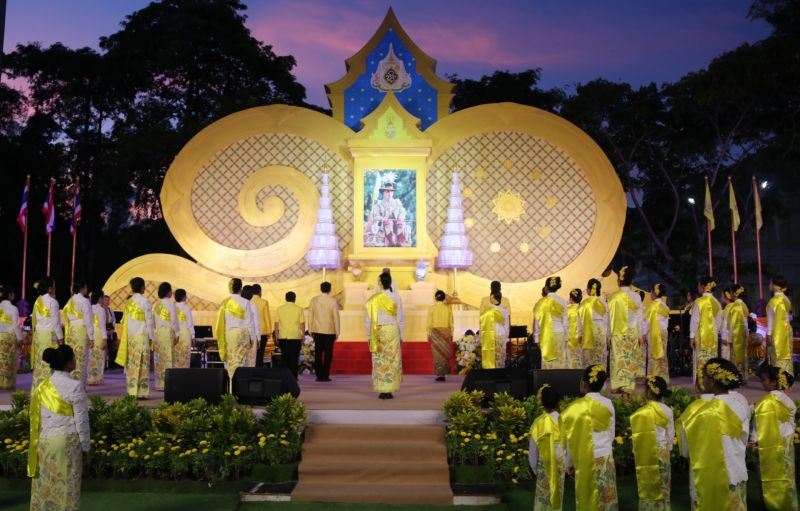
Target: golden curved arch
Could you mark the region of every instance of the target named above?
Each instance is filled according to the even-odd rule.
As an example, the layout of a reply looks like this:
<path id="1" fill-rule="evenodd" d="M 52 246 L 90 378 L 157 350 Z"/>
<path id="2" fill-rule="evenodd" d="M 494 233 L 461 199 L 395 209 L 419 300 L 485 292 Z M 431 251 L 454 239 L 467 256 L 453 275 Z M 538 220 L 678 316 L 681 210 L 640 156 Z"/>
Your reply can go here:
<path id="1" fill-rule="evenodd" d="M 267 198 L 259 208 L 254 197 L 263 187 L 276 184 L 289 188 L 300 204 L 300 217 L 289 235 L 269 246 L 251 250 L 231 248 L 216 241 L 203 231 L 192 213 L 191 194 L 192 185 L 205 164 L 213 159 L 217 153 L 237 141 L 261 134 L 292 134 L 317 142 L 341 158 L 351 167 L 349 154 L 343 150 L 344 141 L 354 133 L 346 126 L 323 114 L 308 109 L 283 105 L 271 105 L 245 110 L 225 117 L 203 129 L 185 145 L 167 171 L 160 195 L 164 217 L 171 232 L 182 248 L 202 265 L 222 274 L 249 277 L 263 276 L 278 272 L 295 264 L 304 254 L 311 236 L 319 197 L 316 186 L 303 174 L 292 168 L 278 165 L 255 170 L 238 195 L 238 211 L 245 221 L 256 227 L 264 227 L 274 223 L 286 212 L 283 202 L 276 198 Z"/>

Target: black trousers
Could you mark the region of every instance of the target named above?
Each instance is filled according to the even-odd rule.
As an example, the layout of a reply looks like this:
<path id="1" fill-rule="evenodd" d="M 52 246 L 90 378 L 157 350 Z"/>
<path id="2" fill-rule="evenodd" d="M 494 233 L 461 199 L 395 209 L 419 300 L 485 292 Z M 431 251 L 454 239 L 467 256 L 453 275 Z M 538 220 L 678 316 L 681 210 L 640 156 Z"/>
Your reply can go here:
<path id="1" fill-rule="evenodd" d="M 268 335 L 260 335 L 260 344 L 257 350 L 256 354 L 255 367 L 264 367 L 264 356 L 266 344 L 268 339 Z"/>
<path id="2" fill-rule="evenodd" d="M 281 366 L 290 370 L 296 379 L 297 378 L 298 372 L 299 356 L 301 348 L 301 339 L 279 339 L 278 341 L 281 352 Z"/>
<path id="3" fill-rule="evenodd" d="M 331 368 L 334 342 L 336 338 L 336 334 L 324 334 L 311 332 L 315 343 L 315 372 L 318 380 L 329 379 Z"/>

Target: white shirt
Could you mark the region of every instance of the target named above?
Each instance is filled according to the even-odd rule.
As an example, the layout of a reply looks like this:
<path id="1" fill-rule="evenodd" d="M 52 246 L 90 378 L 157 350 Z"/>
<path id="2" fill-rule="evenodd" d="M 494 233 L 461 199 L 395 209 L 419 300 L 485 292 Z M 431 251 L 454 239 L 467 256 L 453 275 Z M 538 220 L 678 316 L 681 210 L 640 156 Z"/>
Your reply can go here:
<path id="1" fill-rule="evenodd" d="M 657 315 L 659 324 L 659 328 L 662 332 L 668 330 L 668 324 L 669 316 L 664 317 L 660 314 Z M 647 335 L 648 341 L 650 340 L 649 330 L 650 326 L 648 321 L 646 315 L 643 315 L 642 326 L 643 324 L 643 329 L 640 333 Z M 665 304 L 665 298 L 658 298 L 658 300 Z M 667 341 L 667 339 L 662 339 L 663 343 Z"/>
<path id="2" fill-rule="evenodd" d="M 41 405 L 41 429 L 40 438 L 64 434 L 77 434 L 84 452 L 90 451 L 90 435 L 88 411 L 89 407 L 89 401 L 81 381 L 72 379 L 65 371 L 54 371 L 50 378 L 52 382 L 62 399 L 72 404 L 73 410 L 73 416 L 64 416 L 56 414 Z"/>
<path id="3" fill-rule="evenodd" d="M 8 300 L 4 300 L 0 303 L 0 307 L 11 320 L 11 324 L 0 322 L 0 333 L 12 333 L 15 335 L 17 342 L 23 340 L 23 335 L 20 326 L 18 308 Z"/>
<path id="4" fill-rule="evenodd" d="M 56 339 L 63 339 L 64 337 L 63 330 L 61 325 L 59 304 L 57 300 L 48 294 L 44 294 L 39 297 L 42 301 L 44 305 L 50 312 L 49 316 L 40 316 L 34 311 L 33 313 L 36 317 L 36 323 L 37 329 L 45 330 L 49 330 L 53 332 Z"/>
<path id="5" fill-rule="evenodd" d="M 632 289 L 628 286 L 622 286 L 620 290 L 624 291 L 632 300 L 636 307 L 635 311 L 629 309 L 628 320 L 628 327 L 638 329 L 640 335 L 646 333 L 644 317 L 644 308 L 640 294 Z"/>
<path id="6" fill-rule="evenodd" d="M 393 317 L 379 308 L 378 311 L 378 325 L 386 325 L 395 324 L 399 325 L 401 340 L 404 334 L 404 317 L 402 301 L 398 293 L 385 289 L 381 291 L 393 299 L 397 306 L 397 315 Z M 366 314 L 366 326 L 367 338 L 370 338 L 371 324 L 369 314 Z"/>
<path id="7" fill-rule="evenodd" d="M 153 314 L 151 304 L 149 299 L 139 293 L 134 293 L 131 299 L 135 301 L 138 306 L 144 311 L 145 317 L 145 321 L 140 321 L 132 317 L 125 318 L 127 326 L 127 332 L 129 337 L 143 334 L 151 340 L 155 340 L 154 323 Z"/>
<path id="8" fill-rule="evenodd" d="M 767 321 L 768 325 L 767 329 L 768 335 L 773 336 L 774 334 L 774 330 L 776 326 L 774 310 L 768 306 L 766 309 L 767 315 Z M 773 296 L 779 296 L 785 298 L 784 292 L 776 291 Z M 787 319 L 791 322 L 791 310 L 787 310 Z"/>
<path id="9" fill-rule="evenodd" d="M 690 338 L 695 340 L 700 320 L 699 306 L 695 303 L 692 308 L 690 324 Z M 722 308 L 717 299 L 711 293 L 705 292 L 703 296 L 710 296 L 717 304 L 719 312 L 714 316 L 714 325 L 718 333 L 720 331 L 722 320 Z"/>
<path id="10" fill-rule="evenodd" d="M 656 432 L 657 442 L 659 446 L 672 448 L 673 442 L 675 435 L 674 414 L 671 408 L 660 401 L 658 404 L 666 416 L 668 421 L 666 428 L 656 425 Z"/>
<path id="11" fill-rule="evenodd" d="M 538 446 L 532 437 L 529 441 L 529 453 L 528 457 L 530 466 L 534 475 L 536 475 L 537 467 L 539 456 Z M 561 444 L 557 442 L 556 447 L 556 456 L 560 458 L 564 455 L 564 450 Z M 557 424 L 559 423 L 559 414 L 556 410 L 550 413 L 550 415 Z"/>
<path id="12" fill-rule="evenodd" d="M 233 294 L 229 297 L 236 302 L 245 312 L 244 318 L 240 319 L 226 311 L 225 314 L 225 321 L 226 329 L 235 329 L 237 328 L 245 330 L 249 333 L 250 340 L 254 342 L 258 340 L 258 338 L 254 329 L 253 308 L 249 301 L 237 294 Z"/>
<path id="13" fill-rule="evenodd" d="M 186 302 L 176 302 L 176 310 L 178 309 L 182 312 L 186 319 L 184 320 L 179 319 L 180 330 L 186 329 L 190 332 L 190 337 L 194 338 L 194 326 L 192 312 L 190 308 Z"/>
<path id="14" fill-rule="evenodd" d="M 179 329 L 180 329 L 175 302 L 170 298 L 166 297 L 160 299 L 162 306 L 166 308 L 169 311 L 170 317 L 168 321 L 163 320 L 159 315 L 153 313 L 155 324 L 155 328 L 170 328 L 176 337 L 179 333 Z"/>
<path id="15" fill-rule="evenodd" d="M 778 390 L 769 392 L 774 395 L 786 406 L 791 410 L 791 417 L 789 422 L 785 422 L 781 421 L 779 424 L 779 430 L 782 438 L 791 437 L 795 432 L 795 422 L 796 406 L 792 399 L 783 392 Z M 757 431 L 757 424 L 756 420 L 752 420 L 752 432 L 750 436 L 750 442 L 758 442 Z"/>
<path id="16" fill-rule="evenodd" d="M 612 455 L 614 437 L 615 433 L 615 410 L 610 399 L 603 396 L 599 393 L 593 392 L 588 392 L 585 397 L 590 398 L 605 406 L 611 413 L 611 418 L 609 428 L 603 431 L 592 431 L 593 443 L 593 454 L 595 459 Z M 571 467 L 572 463 L 569 445 L 567 442 L 567 461 L 566 466 Z"/>
<path id="17" fill-rule="evenodd" d="M 601 297 L 597 297 L 603 304 L 605 308 L 605 314 L 598 314 L 593 308 L 592 312 L 592 316 L 594 325 L 599 326 L 604 337 L 607 337 L 609 329 L 609 309 L 606 300 Z"/>
<path id="18" fill-rule="evenodd" d="M 92 307 L 92 311 L 95 318 L 97 319 L 98 329 L 102 336 L 102 339 L 107 339 L 106 322 L 107 324 L 106 312 L 105 308 L 99 304 L 93 304 Z"/>
<path id="19" fill-rule="evenodd" d="M 258 315 L 256 305 L 251 300 L 247 301 L 247 305 L 249 309 L 252 324 L 251 329 L 255 336 L 254 341 L 259 341 L 261 336 L 260 327 L 260 319 Z"/>
<path id="20" fill-rule="evenodd" d="M 74 309 L 82 315 L 80 318 L 71 314 L 67 314 L 67 321 L 70 326 L 85 326 L 89 339 L 93 339 L 94 334 L 92 309 L 91 302 L 84 295 L 77 293 L 71 297 Z"/>
<path id="21" fill-rule="evenodd" d="M 500 311 L 504 318 L 503 324 L 495 322 L 494 327 L 495 331 L 495 335 L 497 339 L 503 339 L 508 340 L 508 337 L 510 329 L 510 320 L 508 311 L 504 308 L 500 306 L 496 305 L 491 305 L 495 308 Z"/>

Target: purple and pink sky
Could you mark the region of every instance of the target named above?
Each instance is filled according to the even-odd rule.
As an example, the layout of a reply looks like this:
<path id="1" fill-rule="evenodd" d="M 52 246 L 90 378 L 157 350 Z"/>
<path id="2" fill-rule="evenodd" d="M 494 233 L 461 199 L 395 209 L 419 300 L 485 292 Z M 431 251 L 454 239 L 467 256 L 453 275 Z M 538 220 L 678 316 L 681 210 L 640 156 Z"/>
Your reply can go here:
<path id="1" fill-rule="evenodd" d="M 255 37 L 271 45 L 278 54 L 294 54 L 298 63 L 294 73 L 307 90 L 308 102 L 328 107 L 322 84 L 337 80 L 345 73 L 344 60 L 359 50 L 377 28 L 391 5 L 406 30 L 422 49 L 438 60 L 438 74 L 458 73 L 461 77 L 478 78 L 497 69 L 522 70 L 533 67 L 543 67 L 542 87 L 568 86 L 600 77 L 615 81 L 627 81 L 635 85 L 676 80 L 687 72 L 704 68 L 712 58 L 745 42 L 754 42 L 769 35 L 770 27 L 761 21 L 750 22 L 746 17 L 751 0 L 663 0 L 659 1 L 611 0 L 491 0 L 244 0 L 249 7 L 247 24 Z M 16 44 L 37 41 L 45 45 L 60 41 L 69 47 L 96 46 L 100 36 L 114 33 L 125 15 L 148 4 L 142 0 L 8 0 L 4 51 L 12 51 Z"/>

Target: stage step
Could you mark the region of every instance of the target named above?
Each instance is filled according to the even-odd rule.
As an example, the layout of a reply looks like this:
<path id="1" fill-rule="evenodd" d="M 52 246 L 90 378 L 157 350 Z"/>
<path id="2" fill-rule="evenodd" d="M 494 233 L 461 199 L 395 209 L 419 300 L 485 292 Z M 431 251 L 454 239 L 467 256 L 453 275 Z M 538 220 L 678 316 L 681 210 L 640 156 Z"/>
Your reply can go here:
<path id="1" fill-rule="evenodd" d="M 453 505 L 453 495 L 450 487 L 443 426 L 360 425 L 312 425 L 307 428 L 297 486 L 292 494 L 292 500 L 303 501 L 353 503 Z"/>

